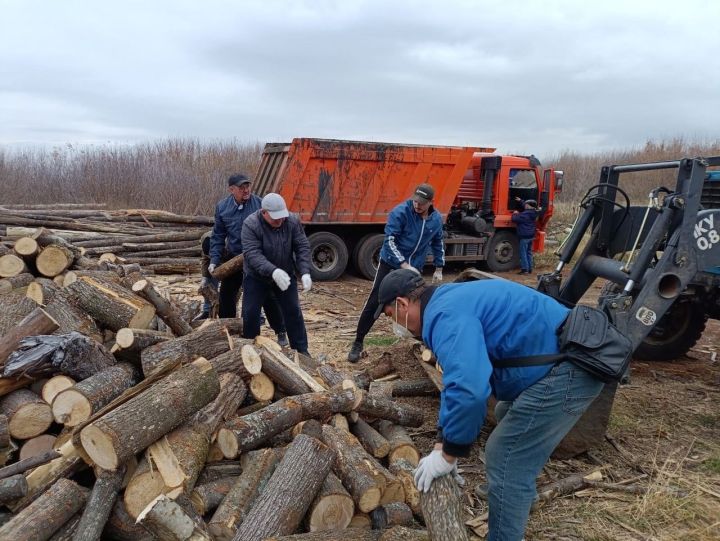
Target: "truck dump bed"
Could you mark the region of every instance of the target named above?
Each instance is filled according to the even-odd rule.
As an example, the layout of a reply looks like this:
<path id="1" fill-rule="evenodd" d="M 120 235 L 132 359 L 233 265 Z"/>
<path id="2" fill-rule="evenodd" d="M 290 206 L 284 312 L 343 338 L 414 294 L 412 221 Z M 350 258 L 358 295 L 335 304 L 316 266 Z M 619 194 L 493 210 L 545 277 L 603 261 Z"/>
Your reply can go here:
<path id="1" fill-rule="evenodd" d="M 436 188 L 435 206 L 443 215 L 448 213 L 475 152 L 493 152 L 493 148 L 407 145 L 300 138 L 296 138 L 289 144 L 270 144 L 266 145 L 254 184 L 254 192 L 261 196 L 270 192 L 281 193 L 292 212 L 298 213 L 304 223 L 367 224 L 384 224 L 391 209 L 408 198 L 417 184 L 428 182 Z"/>

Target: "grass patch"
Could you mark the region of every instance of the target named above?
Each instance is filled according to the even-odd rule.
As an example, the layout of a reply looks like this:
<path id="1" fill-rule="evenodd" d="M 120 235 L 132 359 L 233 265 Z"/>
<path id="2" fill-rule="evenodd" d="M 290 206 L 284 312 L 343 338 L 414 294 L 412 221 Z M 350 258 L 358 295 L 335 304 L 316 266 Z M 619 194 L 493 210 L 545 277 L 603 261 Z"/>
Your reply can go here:
<path id="1" fill-rule="evenodd" d="M 716 428 L 720 427 L 720 417 L 716 415 L 701 414 L 697 416 L 698 422 L 700 425 L 706 428 Z"/>
<path id="2" fill-rule="evenodd" d="M 382 346 L 384 347 L 393 345 L 400 339 L 396 337 L 390 337 L 385 336 L 381 337 L 369 337 L 365 339 L 365 346 Z"/>
<path id="3" fill-rule="evenodd" d="M 708 472 L 716 474 L 720 474 L 720 455 L 716 455 L 702 462 L 701 468 Z"/>

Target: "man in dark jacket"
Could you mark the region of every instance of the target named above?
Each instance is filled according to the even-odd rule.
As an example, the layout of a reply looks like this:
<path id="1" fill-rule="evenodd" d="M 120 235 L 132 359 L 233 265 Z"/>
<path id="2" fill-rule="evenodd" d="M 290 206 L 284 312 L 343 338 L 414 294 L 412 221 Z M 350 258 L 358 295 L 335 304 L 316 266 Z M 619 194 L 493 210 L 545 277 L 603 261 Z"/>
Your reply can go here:
<path id="1" fill-rule="evenodd" d="M 520 211 L 514 211 L 511 218 L 516 225 L 516 230 L 519 241 L 519 252 L 521 269 L 519 274 L 531 274 L 533 269 L 533 260 L 532 247 L 536 231 L 537 211 L 537 203 L 533 200 L 522 201 L 520 198 L 515 199 L 524 210 Z"/>
<path id="2" fill-rule="evenodd" d="M 550 297 L 520 284 L 501 279 L 491 279 L 428 287 L 419 275 L 407 270 L 396 270 L 387 275 L 380 286 L 377 318 L 382 313 L 391 318 L 397 330 L 422 340 L 434 353 L 442 370 L 443 388 L 440 402 L 438 442 L 432 452 L 420 461 L 414 477 L 418 488 L 426 492 L 435 478 L 457 473 L 457 457 L 467 457 L 484 423 L 488 398 L 492 393 L 498 401 L 495 412 L 498 423 L 485 444 L 485 454 L 489 509 L 489 541 L 520 541 L 536 494 L 536 479 L 552 452 L 604 387 L 601 381 L 569 361 L 521 367 L 495 367 L 501 360 L 559 354 L 558 333 L 570 310 Z"/>
<path id="3" fill-rule="evenodd" d="M 244 252 L 241 236 L 243 224 L 248 216 L 260 209 L 261 199 L 251 191 L 251 181 L 246 175 L 236 174 L 228 178 L 228 189 L 231 194 L 216 204 L 214 225 L 210 239 L 208 274 L 211 276 L 216 267 L 222 263 Z M 238 297 L 243 281 L 243 274 L 239 272 L 222 279 L 219 288 L 219 318 L 236 318 Z M 263 306 L 269 322 L 278 336 L 278 342 L 282 345 L 288 344 L 282 315 L 276 299 L 270 295 Z"/>
<path id="4" fill-rule="evenodd" d="M 298 295 L 295 269 L 299 270 L 304 291 L 309 291 L 312 286 L 310 271 L 310 246 L 298 216 L 289 214 L 285 201 L 279 194 L 271 193 L 264 196 L 261 202 L 261 209 L 249 216 L 244 223 L 241 237 L 244 250 L 244 292 L 242 302 L 243 334 L 244 338 L 254 338 L 260 333 L 260 310 L 268 297 L 273 294 L 278 299 L 287 330 L 290 346 L 299 352 L 308 355 L 308 340 Z"/>
<path id="5" fill-rule="evenodd" d="M 442 218 L 432 205 L 434 197 L 434 188 L 429 184 L 421 184 L 415 190 L 412 198 L 398 205 L 389 213 L 385 231 L 385 238 L 381 249 L 379 265 L 374 280 L 372 289 L 364 306 L 357 326 L 356 337 L 348 356 L 348 362 L 357 362 L 362 354 L 364 338 L 369 332 L 375 320 L 373 316 L 378 306 L 377 293 L 383 278 L 394 269 L 402 268 L 415 270 L 419 274 L 423 267 L 429 250 L 433 253 L 435 270 L 432 282 L 441 282 L 444 263 L 444 252 Z"/>

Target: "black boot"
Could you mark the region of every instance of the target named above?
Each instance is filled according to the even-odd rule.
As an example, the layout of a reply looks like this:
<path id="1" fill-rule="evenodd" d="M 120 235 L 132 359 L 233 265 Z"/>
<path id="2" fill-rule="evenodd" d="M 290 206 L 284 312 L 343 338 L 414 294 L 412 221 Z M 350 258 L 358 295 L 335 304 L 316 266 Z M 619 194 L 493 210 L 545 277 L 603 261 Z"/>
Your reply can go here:
<path id="1" fill-rule="evenodd" d="M 280 332 L 278 333 L 277 334 L 277 341 L 280 346 L 284 348 L 285 347 L 289 346 L 289 342 L 288 340 L 287 333 L 285 332 Z"/>
<path id="2" fill-rule="evenodd" d="M 352 363 L 358 362 L 361 356 L 363 349 L 363 342 L 355 340 L 353 343 L 350 351 L 348 355 L 348 361 Z"/>

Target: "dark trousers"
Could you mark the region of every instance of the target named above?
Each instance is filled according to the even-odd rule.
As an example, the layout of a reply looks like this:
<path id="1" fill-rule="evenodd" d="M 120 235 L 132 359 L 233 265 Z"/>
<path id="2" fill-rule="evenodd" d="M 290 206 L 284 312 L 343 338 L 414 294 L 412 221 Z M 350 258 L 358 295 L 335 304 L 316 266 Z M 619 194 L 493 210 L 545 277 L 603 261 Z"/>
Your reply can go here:
<path id="1" fill-rule="evenodd" d="M 380 260 L 378 268 L 373 282 L 373 286 L 368 298 L 364 306 L 359 319 L 356 332 L 356 340 L 362 342 L 372 327 L 375 321 L 374 314 L 379 304 L 378 296 L 379 288 L 383 278 L 394 269 L 384 261 Z"/>
<path id="2" fill-rule="evenodd" d="M 275 284 L 253 276 L 245 275 L 243 283 L 242 313 L 243 323 L 243 337 L 253 339 L 260 334 L 260 311 L 270 297 L 274 295 L 277 300 L 287 331 L 290 346 L 300 352 L 308 352 L 308 340 L 299 300 L 296 277 L 291 276 L 291 283 L 287 290 L 281 291 Z"/>
<path id="3" fill-rule="evenodd" d="M 222 280 L 220 284 L 219 295 L 219 318 L 234 318 L 237 314 L 237 303 L 240 290 L 243 284 L 243 273 L 241 272 L 229 276 Z M 262 305 L 267 317 L 268 322 L 273 330 L 277 333 L 285 332 L 285 325 L 280 307 L 276 297 L 269 294 Z"/>

